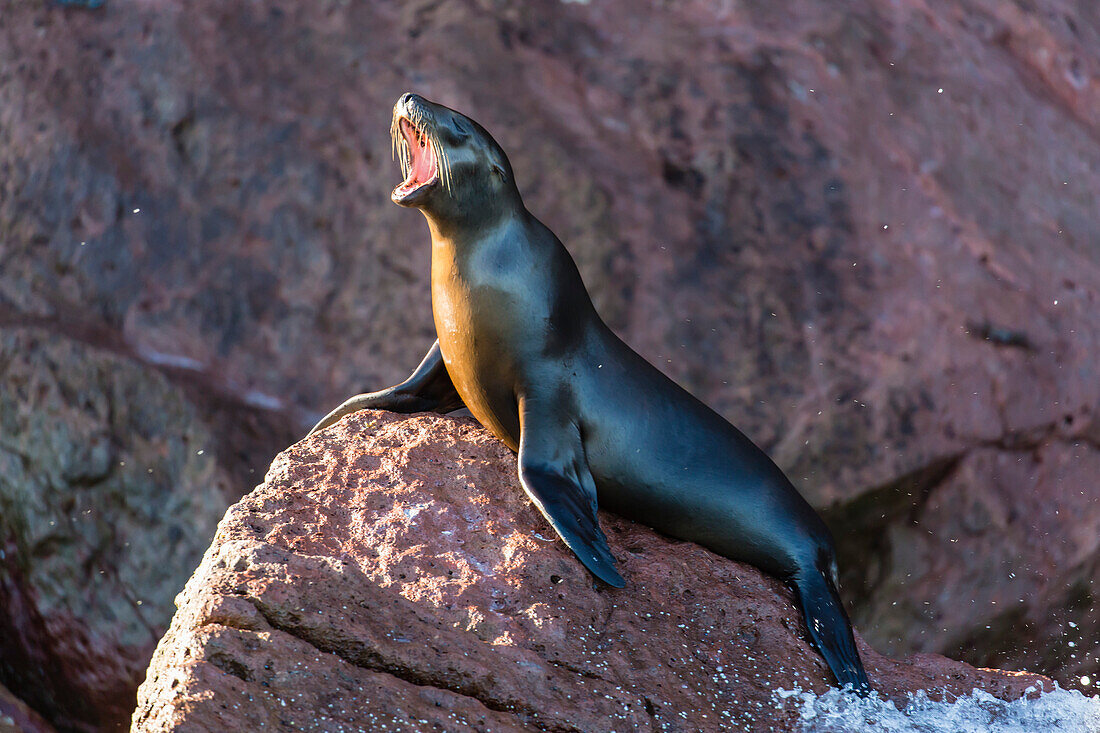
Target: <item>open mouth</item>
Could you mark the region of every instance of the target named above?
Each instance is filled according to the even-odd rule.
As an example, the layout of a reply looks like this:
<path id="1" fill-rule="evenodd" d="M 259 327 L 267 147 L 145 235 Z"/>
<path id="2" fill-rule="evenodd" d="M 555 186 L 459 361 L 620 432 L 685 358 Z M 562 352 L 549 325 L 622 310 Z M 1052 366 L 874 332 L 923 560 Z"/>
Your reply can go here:
<path id="1" fill-rule="evenodd" d="M 438 181 L 439 175 L 437 155 L 430 137 L 423 130 L 402 116 L 397 125 L 400 138 L 395 141 L 405 180 L 393 190 L 392 197 L 395 201 L 408 199 L 416 192 Z"/>

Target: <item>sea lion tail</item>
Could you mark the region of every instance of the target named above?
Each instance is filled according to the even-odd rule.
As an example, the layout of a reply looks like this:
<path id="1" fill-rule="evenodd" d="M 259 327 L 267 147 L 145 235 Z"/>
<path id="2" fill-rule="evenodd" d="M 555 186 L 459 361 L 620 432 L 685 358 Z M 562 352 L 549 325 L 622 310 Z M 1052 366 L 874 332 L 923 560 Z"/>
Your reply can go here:
<path id="1" fill-rule="evenodd" d="M 835 582 L 835 560 L 823 558 L 825 567 L 811 566 L 797 575 L 792 582 L 805 618 L 811 641 L 823 657 L 840 686 L 849 685 L 861 696 L 867 696 L 872 690 L 855 644 L 852 628 L 839 596 Z"/>

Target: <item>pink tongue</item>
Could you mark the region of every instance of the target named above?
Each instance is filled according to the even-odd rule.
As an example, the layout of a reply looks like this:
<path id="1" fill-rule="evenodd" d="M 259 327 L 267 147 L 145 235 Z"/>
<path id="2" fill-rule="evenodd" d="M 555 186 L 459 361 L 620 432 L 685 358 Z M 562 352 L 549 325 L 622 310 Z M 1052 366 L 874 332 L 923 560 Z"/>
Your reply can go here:
<path id="1" fill-rule="evenodd" d="M 402 120 L 402 133 L 410 151 L 411 163 L 409 173 L 407 178 L 400 187 L 401 189 L 410 190 L 420 185 L 428 183 L 436 174 L 437 170 L 436 156 L 430 143 L 424 138 L 422 144 L 413 125 L 407 120 Z"/>
<path id="2" fill-rule="evenodd" d="M 413 164 L 411 176 L 411 180 L 416 183 L 426 183 L 435 175 L 436 163 L 434 151 L 429 143 L 425 142 L 424 147 L 418 149 L 417 154 L 413 156 Z"/>

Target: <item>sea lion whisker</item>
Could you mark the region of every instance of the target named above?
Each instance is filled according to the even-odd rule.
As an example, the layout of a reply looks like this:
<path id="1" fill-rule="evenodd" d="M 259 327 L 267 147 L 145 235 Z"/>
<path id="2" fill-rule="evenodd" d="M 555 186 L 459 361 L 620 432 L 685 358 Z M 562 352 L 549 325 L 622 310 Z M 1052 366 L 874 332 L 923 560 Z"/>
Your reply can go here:
<path id="1" fill-rule="evenodd" d="M 391 121 L 390 133 L 391 139 L 391 160 L 397 160 L 398 135 L 398 119 L 396 115 Z"/>
<path id="2" fill-rule="evenodd" d="M 429 144 L 435 153 L 436 175 L 439 180 L 444 192 L 448 192 L 448 187 L 446 179 L 443 174 L 444 156 L 442 149 L 437 146 L 434 141 L 430 141 Z"/>
<path id="3" fill-rule="evenodd" d="M 398 153 L 403 177 L 408 178 L 410 166 L 409 161 L 409 152 L 407 142 L 404 138 L 401 138 L 398 143 Z"/>
<path id="4" fill-rule="evenodd" d="M 451 184 L 449 159 L 445 147 L 440 143 L 438 133 L 433 129 L 429 131 L 429 141 L 436 155 L 438 172 L 444 191 L 449 194 L 451 193 Z"/>

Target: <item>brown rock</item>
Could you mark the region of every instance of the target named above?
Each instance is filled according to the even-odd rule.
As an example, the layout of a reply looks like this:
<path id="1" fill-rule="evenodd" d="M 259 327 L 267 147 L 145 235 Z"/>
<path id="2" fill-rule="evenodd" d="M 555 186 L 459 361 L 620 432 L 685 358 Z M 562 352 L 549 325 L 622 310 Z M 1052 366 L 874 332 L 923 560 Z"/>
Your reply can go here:
<path id="1" fill-rule="evenodd" d="M 784 586 L 757 571 L 609 514 L 600 517 L 628 583 L 622 591 L 595 583 L 526 499 L 515 476 L 515 457 L 470 418 L 361 412 L 285 451 L 273 464 L 264 483 L 228 511 L 200 567 L 178 599 L 179 610 L 151 663 L 133 719 L 133 731 L 289 728 L 391 730 L 709 731 L 790 729 L 795 713 L 772 699 L 777 687 L 825 690 L 829 672 L 805 640 L 804 628 Z M 1039 676 L 980 670 L 933 655 L 918 655 L 902 662 L 886 659 L 859 641 L 873 684 L 892 699 L 921 688 L 938 695 L 969 692 L 975 685 L 1007 699 L 1050 682 Z"/>

